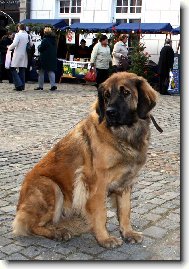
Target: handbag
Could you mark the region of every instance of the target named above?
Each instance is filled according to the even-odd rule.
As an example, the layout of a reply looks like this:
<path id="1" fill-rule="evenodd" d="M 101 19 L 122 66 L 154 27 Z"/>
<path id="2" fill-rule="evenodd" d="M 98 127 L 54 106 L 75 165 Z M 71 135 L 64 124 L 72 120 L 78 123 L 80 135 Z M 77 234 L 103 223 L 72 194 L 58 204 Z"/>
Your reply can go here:
<path id="1" fill-rule="evenodd" d="M 90 69 L 86 74 L 84 78 L 85 81 L 92 82 L 96 82 L 96 73 L 94 69 Z"/>
<path id="2" fill-rule="evenodd" d="M 121 56 L 121 57 L 118 64 L 118 68 L 122 70 L 123 71 L 127 71 L 129 66 L 128 59 L 128 58 Z"/>
<path id="3" fill-rule="evenodd" d="M 28 55 L 29 56 L 33 56 L 35 52 L 35 45 L 33 44 L 34 45 L 30 45 L 30 37 L 28 34 L 28 42 L 26 46 L 26 51 Z"/>
<path id="4" fill-rule="evenodd" d="M 40 70 L 41 68 L 41 64 L 39 56 L 35 56 L 33 59 L 33 64 L 36 70 Z"/>
<path id="5" fill-rule="evenodd" d="M 13 51 L 7 50 L 5 61 L 5 67 L 6 69 L 10 69 L 11 64 L 12 52 Z"/>
<path id="6" fill-rule="evenodd" d="M 168 89 L 168 92 L 174 90 L 176 87 L 174 79 L 173 73 L 170 69 L 169 76 L 169 83 L 167 91 Z"/>

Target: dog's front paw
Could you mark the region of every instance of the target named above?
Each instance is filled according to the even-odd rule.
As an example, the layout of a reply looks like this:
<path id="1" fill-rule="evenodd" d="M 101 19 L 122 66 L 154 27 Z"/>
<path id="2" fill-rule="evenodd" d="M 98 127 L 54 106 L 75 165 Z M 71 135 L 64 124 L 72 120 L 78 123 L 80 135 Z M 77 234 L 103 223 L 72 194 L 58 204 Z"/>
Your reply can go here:
<path id="1" fill-rule="evenodd" d="M 121 246 L 123 244 L 123 240 L 120 239 L 113 236 L 108 237 L 107 239 L 101 240 L 98 241 L 101 246 L 107 248 L 113 248 Z"/>
<path id="2" fill-rule="evenodd" d="M 126 240 L 127 242 L 132 243 L 141 243 L 143 240 L 143 236 L 142 232 L 138 232 L 133 230 L 124 231 L 126 230 L 121 230 L 121 232 L 122 238 Z"/>

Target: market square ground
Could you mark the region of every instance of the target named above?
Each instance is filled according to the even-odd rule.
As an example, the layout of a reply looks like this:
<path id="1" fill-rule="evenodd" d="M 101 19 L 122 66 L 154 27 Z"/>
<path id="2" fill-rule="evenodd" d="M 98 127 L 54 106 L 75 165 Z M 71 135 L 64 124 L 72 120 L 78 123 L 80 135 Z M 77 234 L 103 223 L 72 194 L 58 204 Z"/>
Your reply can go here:
<path id="1" fill-rule="evenodd" d="M 0 87 L 0 203 L 0 259 L 7 260 L 125 260 L 180 260 L 180 131 L 180 96 L 160 96 L 159 102 L 153 113 L 161 128 L 165 131 L 161 134 L 151 125 L 152 134 L 147 163 L 139 175 L 139 180 L 133 191 L 132 200 L 132 223 L 136 230 L 143 231 L 145 237 L 142 244 L 124 244 L 120 247 L 112 250 L 107 250 L 99 246 L 92 235 L 88 234 L 75 238 L 68 242 L 58 242 L 38 237 L 16 238 L 12 235 L 11 226 L 14 217 L 20 186 L 26 172 L 34 166 L 44 154 L 78 122 L 88 114 L 91 103 L 95 100 L 96 92 L 95 87 L 71 84 L 60 84 L 56 92 L 49 92 L 49 85 L 45 85 L 45 91 L 34 91 L 35 84 L 26 84 L 26 90 L 22 92 L 14 92 L 12 84 L 2 83 Z M 108 230 L 119 237 L 118 223 L 115 212 L 108 203 Z"/>

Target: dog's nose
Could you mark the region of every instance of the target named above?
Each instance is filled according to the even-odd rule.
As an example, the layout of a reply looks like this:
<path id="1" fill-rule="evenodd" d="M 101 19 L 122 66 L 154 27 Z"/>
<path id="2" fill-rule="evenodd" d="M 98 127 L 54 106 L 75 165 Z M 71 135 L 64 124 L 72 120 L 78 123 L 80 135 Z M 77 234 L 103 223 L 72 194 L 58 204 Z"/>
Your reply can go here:
<path id="1" fill-rule="evenodd" d="M 106 114 L 110 117 L 115 117 L 117 114 L 117 110 L 113 107 L 108 107 L 106 110 Z"/>

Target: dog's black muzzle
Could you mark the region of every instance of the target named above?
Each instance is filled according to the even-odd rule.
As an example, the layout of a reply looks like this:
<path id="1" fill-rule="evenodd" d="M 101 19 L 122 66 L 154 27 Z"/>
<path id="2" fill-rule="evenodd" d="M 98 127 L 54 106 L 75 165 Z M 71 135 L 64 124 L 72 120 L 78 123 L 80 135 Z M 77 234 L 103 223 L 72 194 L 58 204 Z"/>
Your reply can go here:
<path id="1" fill-rule="evenodd" d="M 116 108 L 114 107 L 107 107 L 106 112 L 106 119 L 109 126 L 114 126 L 119 125 L 119 114 Z"/>

